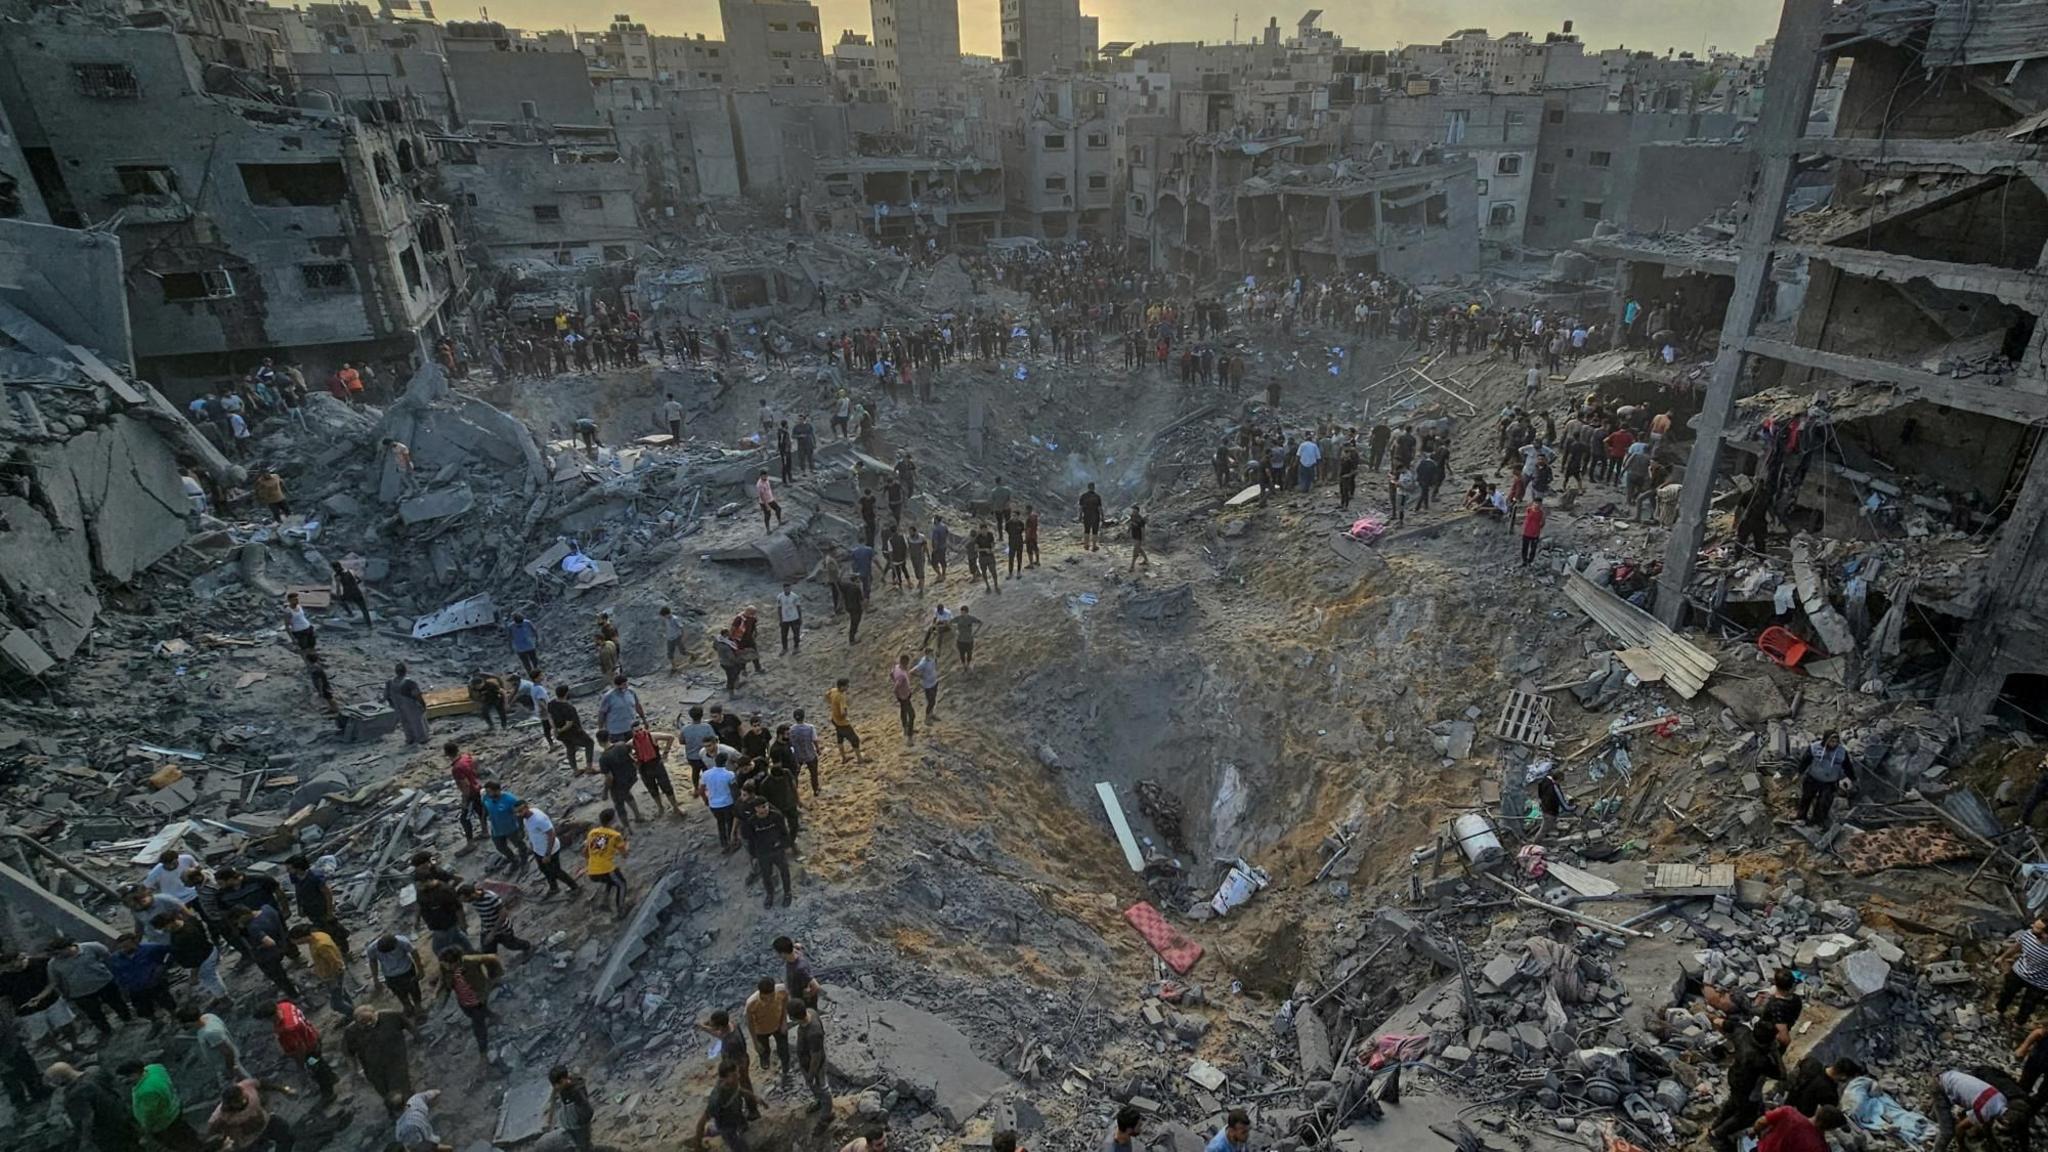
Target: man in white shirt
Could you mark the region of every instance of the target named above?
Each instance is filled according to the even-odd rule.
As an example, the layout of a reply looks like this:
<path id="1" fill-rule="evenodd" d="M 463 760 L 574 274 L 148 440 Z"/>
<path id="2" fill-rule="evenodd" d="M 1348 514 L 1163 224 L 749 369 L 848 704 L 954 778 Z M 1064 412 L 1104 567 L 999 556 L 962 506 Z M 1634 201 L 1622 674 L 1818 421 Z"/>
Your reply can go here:
<path id="1" fill-rule="evenodd" d="M 716 821 L 721 847 L 727 855 L 740 846 L 734 831 L 738 809 L 735 794 L 735 773 L 728 767 L 729 759 L 726 749 L 721 745 L 712 765 L 704 771 L 701 781 L 701 788 L 706 802 Z"/>
<path id="2" fill-rule="evenodd" d="M 288 594 L 286 608 L 286 629 L 296 647 L 303 653 L 312 652 L 317 642 L 314 626 L 302 605 L 299 594 L 295 592 Z"/>
<path id="3" fill-rule="evenodd" d="M 1311 490 L 1317 465 L 1321 457 L 1320 450 L 1311 433 L 1305 433 L 1297 450 L 1299 489 L 1305 493 Z"/>
<path id="4" fill-rule="evenodd" d="M 780 627 L 781 651 L 786 655 L 793 650 L 800 655 L 801 649 L 801 611 L 800 600 L 793 582 L 786 581 L 776 597 Z"/>
<path id="5" fill-rule="evenodd" d="M 552 822 L 544 812 L 522 801 L 515 810 L 531 852 L 538 862 L 540 873 L 548 882 L 547 897 L 552 898 L 564 887 L 573 894 L 578 888 L 577 882 L 564 871 L 559 859 L 561 844 Z"/>
<path id="6" fill-rule="evenodd" d="M 158 861 L 145 876 L 143 883 L 145 887 L 189 906 L 196 896 L 196 890 L 183 880 L 185 872 L 199 864 L 193 855 L 167 848 L 159 857 Z"/>

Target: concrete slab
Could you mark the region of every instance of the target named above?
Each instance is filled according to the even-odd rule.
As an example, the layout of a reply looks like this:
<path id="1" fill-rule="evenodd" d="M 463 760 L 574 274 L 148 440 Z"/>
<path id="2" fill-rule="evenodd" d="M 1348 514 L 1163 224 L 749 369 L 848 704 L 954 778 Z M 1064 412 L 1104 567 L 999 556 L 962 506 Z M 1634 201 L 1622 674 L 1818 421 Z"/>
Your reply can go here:
<path id="1" fill-rule="evenodd" d="M 495 608 L 490 594 L 481 594 L 451 604 L 436 612 L 416 619 L 411 632 L 413 639 L 424 639 L 460 631 L 488 626 L 495 622 Z"/>
<path id="2" fill-rule="evenodd" d="M 838 1078 L 856 1084 L 885 1084 L 923 1101 L 948 1124 L 957 1127 L 980 1111 L 996 1094 L 1015 1086 L 1009 1075 L 976 1054 L 966 1036 L 942 1018 L 901 1002 L 875 999 L 848 988 L 833 986 L 825 988 L 824 1005 L 829 1071 Z"/>
<path id="3" fill-rule="evenodd" d="M 659 928 L 661 916 L 673 902 L 674 887 L 684 874 L 679 870 L 672 869 L 660 875 L 640 899 L 633 916 L 621 933 L 605 965 L 590 988 L 588 1003 L 601 1007 L 632 974 L 632 967 L 648 949 L 646 938 Z"/>
<path id="4" fill-rule="evenodd" d="M 544 1071 L 536 1071 L 518 1076 L 507 1084 L 492 1142 L 497 1148 L 509 1148 L 536 1138 L 543 1132 L 545 1115 L 551 1092 Z"/>
<path id="5" fill-rule="evenodd" d="M 403 501 L 398 505 L 401 519 L 408 525 L 455 516 L 467 512 L 475 505 L 474 492 L 466 484 L 418 495 Z"/>
<path id="6" fill-rule="evenodd" d="M 1295 1029 L 1301 1074 L 1309 1080 L 1326 1078 L 1334 1069 L 1334 1054 L 1328 1028 L 1313 1011 L 1300 1011 L 1295 1018 Z"/>

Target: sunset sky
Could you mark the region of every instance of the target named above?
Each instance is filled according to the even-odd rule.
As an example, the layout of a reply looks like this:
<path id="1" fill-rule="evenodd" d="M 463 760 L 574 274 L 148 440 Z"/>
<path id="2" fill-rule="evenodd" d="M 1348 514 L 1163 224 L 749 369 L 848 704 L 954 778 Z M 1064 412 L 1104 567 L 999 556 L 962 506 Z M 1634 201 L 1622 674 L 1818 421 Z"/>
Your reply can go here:
<path id="1" fill-rule="evenodd" d="M 1340 34 L 1348 44 L 1377 48 L 1440 40 L 1461 27 L 1483 27 L 1497 35 L 1518 29 L 1536 34 L 1559 29 L 1568 18 L 1591 49 L 1622 45 L 1661 53 L 1668 48 L 1698 52 L 1709 46 L 1746 53 L 1775 30 L 1781 0 L 1720 0 L 1714 3 L 1640 0 L 1334 0 L 1325 8 L 1322 25 Z M 1250 39 L 1274 15 L 1287 30 L 1308 7 L 1280 8 L 1211 2 L 1164 5 L 1148 0 L 1082 0 L 1082 11 L 1101 16 L 1102 41 L 1226 40 L 1231 37 L 1233 11 L 1239 19 L 1239 39 Z M 620 0 L 499 0 L 488 7 L 491 17 L 510 25 L 536 29 L 571 25 L 587 30 L 602 29 L 615 11 L 626 10 L 657 33 L 721 35 L 716 0 L 688 0 L 658 4 Z M 961 0 L 962 50 L 985 55 L 998 54 L 998 0 Z M 868 33 L 870 21 L 867 0 L 824 0 L 820 3 L 827 50 L 845 27 Z M 443 20 L 476 18 L 479 8 L 453 2 L 437 4 L 435 13 Z"/>

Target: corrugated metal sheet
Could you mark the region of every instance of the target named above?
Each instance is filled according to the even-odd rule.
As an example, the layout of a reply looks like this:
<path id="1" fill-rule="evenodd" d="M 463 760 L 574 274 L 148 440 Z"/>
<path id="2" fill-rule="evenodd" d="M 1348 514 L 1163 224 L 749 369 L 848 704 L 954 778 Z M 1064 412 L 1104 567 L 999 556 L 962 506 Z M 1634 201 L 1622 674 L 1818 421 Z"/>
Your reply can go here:
<path id="1" fill-rule="evenodd" d="M 1719 666 L 1716 658 L 1675 634 L 1654 617 L 1621 599 L 1574 571 L 1567 576 L 1566 594 L 1583 610 L 1626 647 L 1649 649 L 1665 670 L 1664 682 L 1687 700 L 1695 696 Z"/>

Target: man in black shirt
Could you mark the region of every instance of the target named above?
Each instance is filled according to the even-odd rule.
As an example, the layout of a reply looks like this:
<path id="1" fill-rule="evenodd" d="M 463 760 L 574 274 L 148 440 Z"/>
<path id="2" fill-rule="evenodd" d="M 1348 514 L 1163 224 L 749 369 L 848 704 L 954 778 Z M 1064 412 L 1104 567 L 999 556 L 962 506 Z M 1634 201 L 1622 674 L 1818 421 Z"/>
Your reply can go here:
<path id="1" fill-rule="evenodd" d="M 793 898 L 787 856 L 789 832 L 785 817 L 771 805 L 765 797 L 755 796 L 751 813 L 746 817 L 745 826 L 746 839 L 764 889 L 764 907 L 775 906 L 776 878 L 779 874 L 783 890 L 782 904 L 787 907 Z"/>
<path id="2" fill-rule="evenodd" d="M 606 779 L 609 795 L 620 819 L 620 831 L 631 834 L 633 820 L 645 821 L 645 817 L 638 808 L 633 791 L 639 772 L 631 740 L 622 740 L 609 745 L 599 757 L 599 768 Z"/>
<path id="3" fill-rule="evenodd" d="M 1130 536 L 1133 546 L 1133 552 L 1128 571 L 1134 571 L 1138 564 L 1143 561 L 1149 568 L 1149 558 L 1145 545 L 1146 518 L 1142 514 L 1138 506 L 1134 504 L 1131 509 L 1128 523 Z"/>
<path id="4" fill-rule="evenodd" d="M 1091 482 L 1079 499 L 1079 505 L 1084 535 L 1084 550 L 1097 551 L 1102 520 L 1102 499 Z"/>

